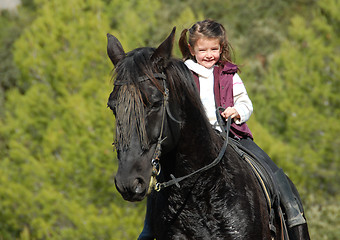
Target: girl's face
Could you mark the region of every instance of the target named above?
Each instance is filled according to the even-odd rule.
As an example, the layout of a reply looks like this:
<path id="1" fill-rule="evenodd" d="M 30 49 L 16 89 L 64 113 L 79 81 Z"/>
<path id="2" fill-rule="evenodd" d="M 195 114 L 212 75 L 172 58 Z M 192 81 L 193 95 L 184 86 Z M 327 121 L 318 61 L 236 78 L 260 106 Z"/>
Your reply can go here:
<path id="1" fill-rule="evenodd" d="M 189 48 L 191 53 L 196 59 L 197 63 L 207 68 L 210 68 L 214 66 L 218 61 L 220 57 L 220 55 L 222 51 L 220 44 L 219 39 L 215 38 L 199 38 L 193 47 L 189 45 Z"/>

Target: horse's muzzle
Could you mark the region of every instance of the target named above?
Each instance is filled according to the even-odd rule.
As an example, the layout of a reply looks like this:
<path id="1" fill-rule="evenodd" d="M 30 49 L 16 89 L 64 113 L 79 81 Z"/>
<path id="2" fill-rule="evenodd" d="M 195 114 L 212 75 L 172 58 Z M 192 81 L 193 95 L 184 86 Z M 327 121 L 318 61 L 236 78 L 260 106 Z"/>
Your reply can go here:
<path id="1" fill-rule="evenodd" d="M 148 185 L 144 179 L 139 177 L 135 178 L 130 178 L 125 181 L 122 181 L 117 175 L 115 178 L 115 184 L 118 191 L 122 196 L 125 200 L 133 202 L 138 201 L 140 201 L 144 199 L 147 193 L 148 187 Z"/>

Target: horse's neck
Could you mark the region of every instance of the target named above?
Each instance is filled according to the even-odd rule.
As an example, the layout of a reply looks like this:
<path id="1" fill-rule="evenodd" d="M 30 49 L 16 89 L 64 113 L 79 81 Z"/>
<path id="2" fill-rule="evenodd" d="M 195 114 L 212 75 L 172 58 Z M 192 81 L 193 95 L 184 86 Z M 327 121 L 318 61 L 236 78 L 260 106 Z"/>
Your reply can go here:
<path id="1" fill-rule="evenodd" d="M 219 145 L 218 139 L 213 133 L 210 125 L 205 123 L 204 120 L 197 120 L 195 123 L 189 124 L 182 131 L 181 137 L 180 139 L 178 148 L 176 150 L 176 170 L 180 172 L 180 174 L 190 173 L 191 172 L 209 164 L 217 156 L 218 152 L 216 152 L 216 145 Z"/>

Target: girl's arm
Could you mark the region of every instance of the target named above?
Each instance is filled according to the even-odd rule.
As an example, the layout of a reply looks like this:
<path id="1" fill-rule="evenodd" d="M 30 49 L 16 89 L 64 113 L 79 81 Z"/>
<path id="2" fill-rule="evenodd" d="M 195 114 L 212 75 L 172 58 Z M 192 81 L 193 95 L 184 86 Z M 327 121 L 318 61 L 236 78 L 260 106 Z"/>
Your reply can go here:
<path id="1" fill-rule="evenodd" d="M 236 115 L 234 119 L 236 124 L 240 124 L 244 122 L 248 121 L 253 111 L 253 106 L 251 101 L 248 95 L 245 87 L 239 75 L 236 73 L 233 78 L 233 88 L 234 106 L 233 108 L 235 109 L 238 115 L 239 116 Z"/>

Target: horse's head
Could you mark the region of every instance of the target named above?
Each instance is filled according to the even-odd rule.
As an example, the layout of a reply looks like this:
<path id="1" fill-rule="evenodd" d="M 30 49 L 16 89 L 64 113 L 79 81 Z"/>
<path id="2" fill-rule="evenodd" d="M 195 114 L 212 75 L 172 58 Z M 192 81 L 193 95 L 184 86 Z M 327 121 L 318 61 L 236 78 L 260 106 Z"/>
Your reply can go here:
<path id="1" fill-rule="evenodd" d="M 108 43 L 107 50 L 110 58 L 115 67 L 115 77 L 114 88 L 108 100 L 108 105 L 112 110 L 116 118 L 116 139 L 115 143 L 119 164 L 115 180 L 116 187 L 126 201 L 140 201 L 147 195 L 150 189 L 150 179 L 159 172 L 158 165 L 159 158 L 174 147 L 178 141 L 180 125 L 176 120 L 181 120 L 180 112 L 176 109 L 178 105 L 169 94 L 169 85 L 171 85 L 169 73 L 172 70 L 167 69 L 173 46 L 175 27 L 170 35 L 157 49 L 151 48 L 138 48 L 126 54 L 118 39 L 108 33 Z"/>

